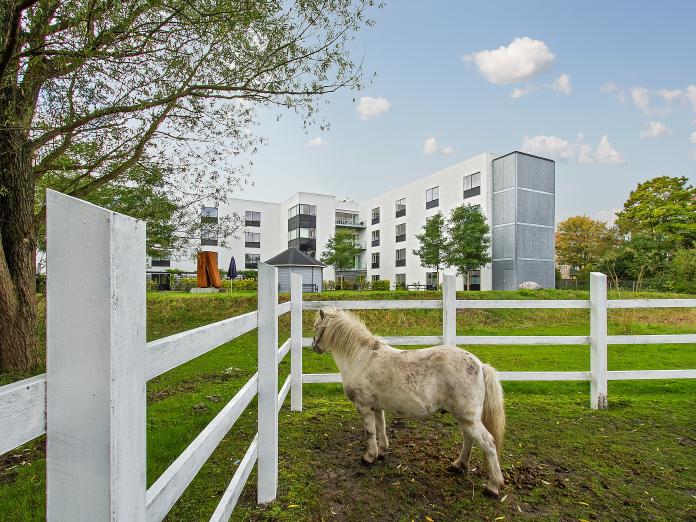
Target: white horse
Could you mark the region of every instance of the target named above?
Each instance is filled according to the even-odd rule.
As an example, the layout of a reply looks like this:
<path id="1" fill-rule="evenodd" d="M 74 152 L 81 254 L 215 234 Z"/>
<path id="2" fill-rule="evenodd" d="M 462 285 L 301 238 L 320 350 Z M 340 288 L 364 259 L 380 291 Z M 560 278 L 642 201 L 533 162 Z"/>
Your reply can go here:
<path id="1" fill-rule="evenodd" d="M 497 497 L 504 482 L 498 459 L 504 437 L 505 421 L 503 393 L 494 368 L 481 362 L 476 356 L 455 346 L 438 346 L 424 349 L 402 350 L 391 347 L 370 332 L 361 320 L 346 311 L 332 309 L 320 311 L 314 322 L 315 333 L 312 346 L 317 353 L 330 352 L 341 373 L 345 393 L 363 418 L 368 437 L 367 451 L 362 458 L 366 464 L 371 464 L 385 455 L 389 445 L 386 433 L 384 410 L 398 417 L 425 418 L 436 412 L 450 412 L 459 423 L 464 440 L 459 457 L 451 465 L 452 469 L 468 471 L 469 457 L 473 442 L 477 442 L 483 450 L 489 481 L 486 488 L 487 493 Z"/>

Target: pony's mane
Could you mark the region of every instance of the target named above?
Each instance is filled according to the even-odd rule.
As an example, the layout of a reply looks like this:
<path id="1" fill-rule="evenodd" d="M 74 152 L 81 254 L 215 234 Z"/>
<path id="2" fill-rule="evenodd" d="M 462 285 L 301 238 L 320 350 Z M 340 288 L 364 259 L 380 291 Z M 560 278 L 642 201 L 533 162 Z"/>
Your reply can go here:
<path id="1" fill-rule="evenodd" d="M 364 351 L 373 350 L 379 347 L 380 341 L 377 337 L 373 335 L 360 318 L 349 312 L 342 310 L 330 310 L 325 312 L 326 316 L 322 340 L 332 351 L 345 357 L 352 358 L 359 354 L 359 352 Z"/>

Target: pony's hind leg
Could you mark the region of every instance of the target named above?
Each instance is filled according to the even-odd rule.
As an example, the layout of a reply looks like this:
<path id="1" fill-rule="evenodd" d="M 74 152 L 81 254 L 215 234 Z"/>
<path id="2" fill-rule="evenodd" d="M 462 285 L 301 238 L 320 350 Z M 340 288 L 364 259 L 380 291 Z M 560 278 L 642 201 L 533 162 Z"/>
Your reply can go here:
<path id="1" fill-rule="evenodd" d="M 362 461 L 367 464 L 373 464 L 378 456 L 378 449 L 376 437 L 376 420 L 375 411 L 368 407 L 360 406 L 356 405 L 359 413 L 363 418 L 364 427 L 368 435 L 368 446 L 367 451 L 362 458 Z"/>
<path id="2" fill-rule="evenodd" d="M 459 457 L 454 461 L 450 465 L 450 469 L 454 471 L 468 471 L 469 467 L 469 463 L 471 450 L 473 445 L 473 440 L 462 427 L 461 432 L 463 439 L 463 441 Z"/>
<path id="3" fill-rule="evenodd" d="M 478 420 L 472 423 L 462 425 L 468 436 L 479 444 L 483 452 L 486 466 L 485 467 L 489 477 L 489 481 L 485 492 L 496 497 L 499 495 L 499 489 L 503 486 L 504 481 L 499 463 L 494 439 L 484 426 L 481 421 Z"/>
<path id="4" fill-rule="evenodd" d="M 378 449 L 378 458 L 383 458 L 385 455 L 389 447 L 389 443 L 386 432 L 386 426 L 385 419 L 384 410 L 376 410 L 375 413 L 376 429 Z"/>

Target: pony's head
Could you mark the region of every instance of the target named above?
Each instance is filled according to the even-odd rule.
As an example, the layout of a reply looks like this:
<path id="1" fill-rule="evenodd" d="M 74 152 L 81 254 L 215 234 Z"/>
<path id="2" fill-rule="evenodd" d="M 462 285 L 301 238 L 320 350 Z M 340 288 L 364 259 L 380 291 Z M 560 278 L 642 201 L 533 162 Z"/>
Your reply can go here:
<path id="1" fill-rule="evenodd" d="M 345 356 L 352 356 L 361 348 L 375 349 L 379 346 L 380 342 L 367 328 L 359 318 L 346 311 L 332 308 L 324 310 L 320 310 L 314 321 L 314 334 L 312 347 L 316 353 L 337 352 Z"/>
<path id="2" fill-rule="evenodd" d="M 327 350 L 325 345 L 320 344 L 323 336 L 328 325 L 329 315 L 334 315 L 336 311 L 335 309 L 330 309 L 326 311 L 320 310 L 316 315 L 313 327 L 314 327 L 314 334 L 312 344 L 312 349 L 317 353 L 323 353 Z"/>

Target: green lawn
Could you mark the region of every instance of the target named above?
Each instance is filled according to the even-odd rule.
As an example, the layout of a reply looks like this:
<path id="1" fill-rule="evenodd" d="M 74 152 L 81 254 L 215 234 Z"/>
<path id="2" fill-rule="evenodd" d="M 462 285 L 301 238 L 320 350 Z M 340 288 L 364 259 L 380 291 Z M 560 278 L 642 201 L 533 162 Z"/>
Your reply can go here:
<path id="1" fill-rule="evenodd" d="M 360 420 L 338 385 L 305 385 L 304 412 L 290 413 L 286 404 L 280 415 L 280 476 L 278 501 L 260 509 L 255 503 L 255 474 L 250 479 L 232 519 L 237 520 L 448 520 L 540 519 L 545 520 L 696 520 L 696 380 L 609 382 L 609 411 L 589 411 L 589 383 L 504 383 L 509 428 L 501 462 L 507 483 L 499 501 L 481 496 L 484 480 L 478 470 L 466 476 L 449 474 L 445 466 L 456 454 L 460 439 L 451 417 L 440 414 L 427 421 L 388 420 L 392 448 L 386 460 L 368 469 L 359 465 L 365 439 Z M 251 332 L 148 383 L 148 481 L 151 485 L 256 370 L 256 332 Z M 172 510 L 168 521 L 208 520 L 257 428 L 253 402 Z M 148 339 L 154 339 L 245 312 L 257 307 L 253 292 L 214 295 L 148 294 Z M 36 441 L 0 457 L 0 521 L 42 520 L 45 505 L 43 441 Z M 463 310 L 458 313 L 458 334 L 586 335 L 589 331 L 588 310 Z M 589 370 L 589 348 L 584 346 L 483 346 L 466 347 L 501 370 Z M 610 310 L 610 333 L 693 333 L 696 329 L 696 309 Z M 609 348 L 609 369 L 696 368 L 696 345 L 629 345 Z M 375 333 L 385 335 L 435 335 L 441 332 L 441 313 L 437 310 L 359 312 Z M 587 298 L 587 292 L 488 292 L 460 294 L 459 298 Z M 319 297 L 326 299 L 403 298 L 440 298 L 436 292 L 331 292 Z M 304 350 L 304 372 L 336 372 L 332 358 Z M 280 342 L 288 337 L 289 317 L 280 321 Z M 289 369 L 289 356 L 279 369 L 283 380 Z M 310 335 L 311 314 L 305 314 L 305 335 Z M 22 376 L 3 375 L 0 384 Z M 480 453 L 473 453 L 473 464 L 480 463 Z"/>

